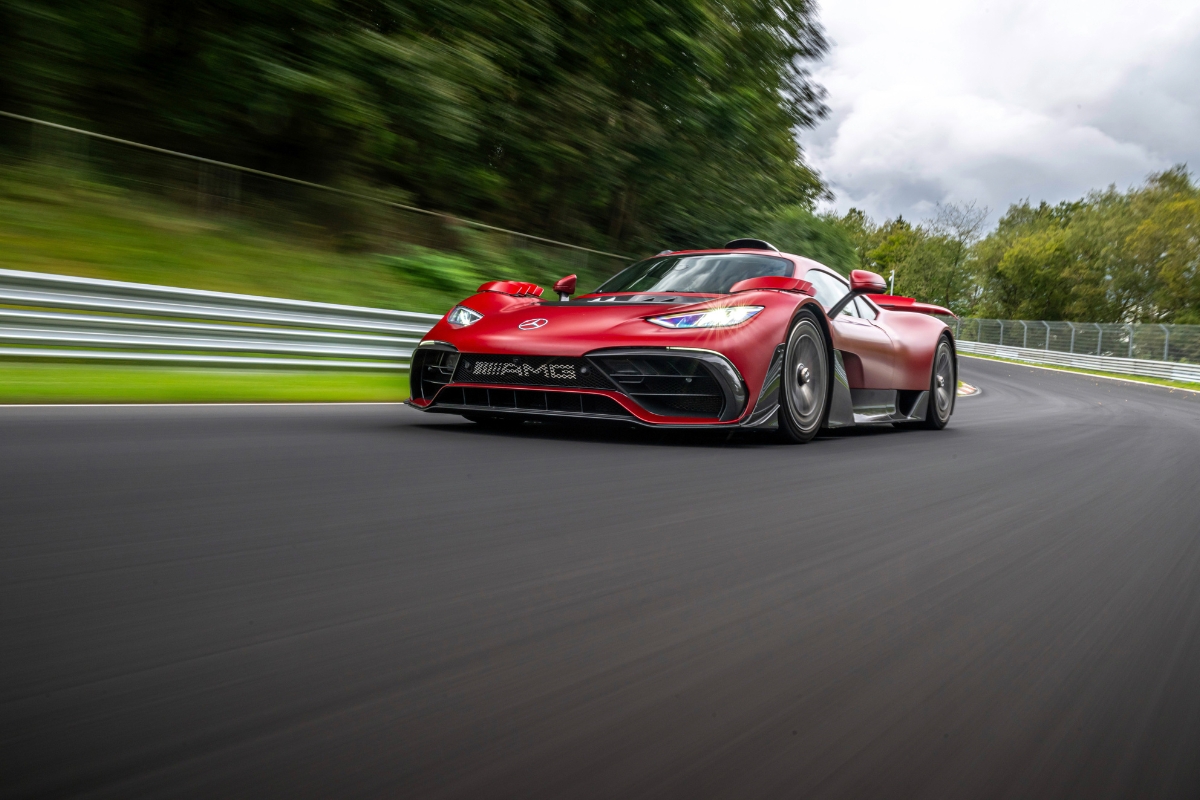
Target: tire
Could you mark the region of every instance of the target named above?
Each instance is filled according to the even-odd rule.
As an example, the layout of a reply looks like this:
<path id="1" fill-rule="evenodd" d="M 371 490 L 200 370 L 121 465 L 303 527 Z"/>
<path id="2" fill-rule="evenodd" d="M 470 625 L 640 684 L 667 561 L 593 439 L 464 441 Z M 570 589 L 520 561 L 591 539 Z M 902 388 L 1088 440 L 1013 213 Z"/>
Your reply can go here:
<path id="1" fill-rule="evenodd" d="M 784 442 L 803 443 L 810 441 L 826 422 L 832 385 L 828 342 L 822 328 L 810 312 L 802 311 L 797 317 L 789 331 L 785 349 L 779 410 L 779 435 Z"/>
<path id="2" fill-rule="evenodd" d="M 931 368 L 930 391 L 926 417 L 921 426 L 927 429 L 940 430 L 946 427 L 954 408 L 957 392 L 957 370 L 953 350 L 947 336 L 942 335 L 936 348 Z"/>

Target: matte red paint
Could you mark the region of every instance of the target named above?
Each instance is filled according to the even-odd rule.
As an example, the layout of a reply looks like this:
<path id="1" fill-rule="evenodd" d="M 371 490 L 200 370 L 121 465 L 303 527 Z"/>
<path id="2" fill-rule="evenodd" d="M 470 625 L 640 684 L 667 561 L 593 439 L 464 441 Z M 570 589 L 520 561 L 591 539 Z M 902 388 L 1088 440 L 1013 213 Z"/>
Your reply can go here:
<path id="1" fill-rule="evenodd" d="M 577 275 L 572 274 L 558 280 L 553 287 L 554 292 L 561 294 L 570 295 L 574 294 L 576 290 L 577 280 Z"/>
<path id="2" fill-rule="evenodd" d="M 891 310 L 914 312 L 929 314 L 938 314 L 947 316 L 956 317 L 954 313 L 944 307 L 920 302 L 913 298 L 901 296 L 881 294 L 871 294 L 867 296 L 881 307 Z"/>
<path id="3" fill-rule="evenodd" d="M 790 277 L 774 276 L 763 276 L 736 282 L 730 289 L 730 294 L 757 289 L 766 289 L 782 291 L 792 291 L 813 296 L 815 292 L 812 284 L 806 281 Z"/>
<path id="4" fill-rule="evenodd" d="M 492 292 L 510 294 L 516 296 L 541 296 L 544 290 L 535 284 L 515 281 L 491 281 L 480 286 L 477 292 Z"/>
<path id="5" fill-rule="evenodd" d="M 719 352 L 732 362 L 746 382 L 748 402 L 740 417 L 722 424 L 713 419 L 667 417 L 651 414 L 618 391 L 581 390 L 613 398 L 642 421 L 667 425 L 736 425 L 753 411 L 775 348 L 783 341 L 798 310 L 809 306 L 824 319 L 823 307 L 811 294 L 811 284 L 801 279 L 809 268 L 824 266 L 815 261 L 788 254 L 770 254 L 791 260 L 796 270 L 791 278 L 750 279 L 734 286 L 737 292 L 719 296 L 696 294 L 695 304 L 614 303 L 593 305 L 580 302 L 600 296 L 588 294 L 569 304 L 540 299 L 540 286 L 512 281 L 489 282 L 460 304 L 483 314 L 483 319 L 467 327 L 451 326 L 444 316 L 422 340 L 447 342 L 465 353 L 576 357 L 608 348 L 691 348 Z M 921 390 L 929 388 L 933 356 L 940 336 L 949 330 L 944 322 L 926 314 L 911 313 L 918 305 L 915 300 L 902 311 L 890 309 L 876 300 L 881 309 L 875 321 L 842 316 L 828 321 L 833 347 L 843 352 L 851 388 Z M 745 323 L 729 328 L 675 330 L 648 323 L 648 317 L 722 307 L 760 305 L 764 310 Z M 521 330 L 522 321 L 545 318 L 547 324 L 532 330 Z M 675 254 L 754 252 L 749 250 L 681 251 Z M 539 386 L 542 391 L 581 391 Z M 690 296 L 686 293 L 671 292 L 671 297 Z M 742 286 L 766 280 L 768 285 Z M 611 295 L 653 294 L 624 292 Z M 497 384 L 491 388 L 515 388 Z M 429 402 L 413 401 L 420 407 Z"/>
<path id="6" fill-rule="evenodd" d="M 850 281 L 851 290 L 860 292 L 871 291 L 881 292 L 887 289 L 887 284 L 883 277 L 876 273 L 864 270 L 857 270 L 851 270 Z"/>

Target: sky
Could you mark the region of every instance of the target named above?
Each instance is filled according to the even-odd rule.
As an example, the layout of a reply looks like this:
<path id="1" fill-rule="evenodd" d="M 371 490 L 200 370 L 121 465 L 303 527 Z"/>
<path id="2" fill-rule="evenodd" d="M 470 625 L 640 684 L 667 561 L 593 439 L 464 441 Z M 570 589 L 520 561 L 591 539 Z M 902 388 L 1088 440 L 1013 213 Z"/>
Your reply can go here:
<path id="1" fill-rule="evenodd" d="M 1074 199 L 1114 183 L 1121 190 L 1142 182 L 1148 174 L 1185 161 L 1195 177 L 1200 175 L 1200 0 L 983 0 L 910 0 L 824 0 L 819 13 L 832 47 L 813 75 L 828 91 L 829 118 L 800 136 L 809 163 L 818 169 L 837 197 L 830 205 L 840 212 L 857 206 L 878 221 L 900 214 L 914 222 L 934 215 L 938 203 L 973 201 L 990 209 L 993 223 L 1012 202 Z"/>

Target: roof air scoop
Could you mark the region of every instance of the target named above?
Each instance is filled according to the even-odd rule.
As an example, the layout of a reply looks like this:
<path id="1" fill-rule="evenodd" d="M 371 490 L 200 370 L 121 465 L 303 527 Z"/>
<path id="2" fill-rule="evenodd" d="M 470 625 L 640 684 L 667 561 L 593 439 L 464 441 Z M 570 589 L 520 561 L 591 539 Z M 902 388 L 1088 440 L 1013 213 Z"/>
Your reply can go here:
<path id="1" fill-rule="evenodd" d="M 763 240 L 751 238 L 742 238 L 728 242 L 723 249 L 742 249 L 763 250 L 779 252 L 778 248 Z"/>

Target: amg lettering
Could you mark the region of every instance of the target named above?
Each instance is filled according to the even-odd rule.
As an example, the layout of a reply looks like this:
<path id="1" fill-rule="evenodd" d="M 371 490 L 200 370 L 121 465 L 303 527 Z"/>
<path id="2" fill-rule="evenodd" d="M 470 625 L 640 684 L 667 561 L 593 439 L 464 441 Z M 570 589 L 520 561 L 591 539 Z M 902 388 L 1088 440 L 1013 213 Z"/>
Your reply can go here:
<path id="1" fill-rule="evenodd" d="M 574 364 L 555 364 L 547 363 L 537 367 L 527 364 L 518 364 L 503 362 L 497 362 L 475 361 L 473 368 L 473 373 L 478 376 L 499 377 L 510 375 L 521 377 L 530 377 L 539 376 L 547 379 L 573 381 L 577 379 Z"/>

